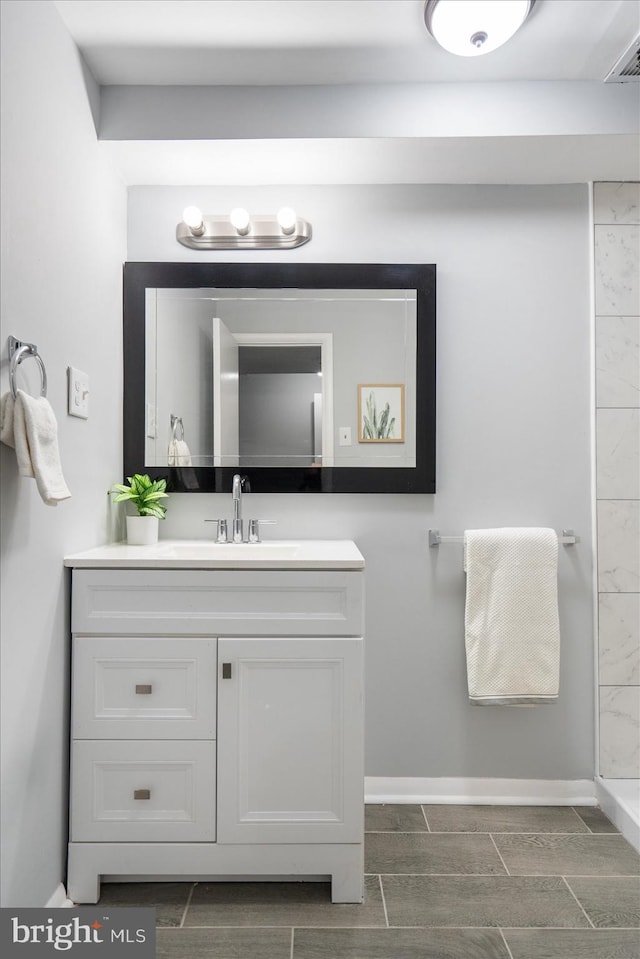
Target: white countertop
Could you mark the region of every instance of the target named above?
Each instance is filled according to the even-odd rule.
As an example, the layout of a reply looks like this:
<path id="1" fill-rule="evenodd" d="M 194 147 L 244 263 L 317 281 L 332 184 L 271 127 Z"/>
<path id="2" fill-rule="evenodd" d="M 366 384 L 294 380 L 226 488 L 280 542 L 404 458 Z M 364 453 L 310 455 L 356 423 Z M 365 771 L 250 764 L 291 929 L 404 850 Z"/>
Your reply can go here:
<path id="1" fill-rule="evenodd" d="M 296 540 L 284 541 L 270 540 L 257 544 L 219 544 L 206 540 L 161 540 L 154 546 L 131 546 L 124 543 L 109 544 L 66 556 L 63 565 L 75 568 L 97 568 L 142 569 L 147 568 L 170 569 L 314 569 L 356 570 L 364 568 L 365 562 L 355 543 L 349 540 Z"/>

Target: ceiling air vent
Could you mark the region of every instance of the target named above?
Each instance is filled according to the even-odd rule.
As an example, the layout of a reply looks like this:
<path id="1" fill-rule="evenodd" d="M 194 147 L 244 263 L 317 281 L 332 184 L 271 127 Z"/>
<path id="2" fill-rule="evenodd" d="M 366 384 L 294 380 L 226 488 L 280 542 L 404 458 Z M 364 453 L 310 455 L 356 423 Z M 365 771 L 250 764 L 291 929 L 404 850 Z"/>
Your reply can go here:
<path id="1" fill-rule="evenodd" d="M 631 44 L 617 62 L 605 78 L 605 82 L 636 82 L 640 81 L 640 35 Z"/>

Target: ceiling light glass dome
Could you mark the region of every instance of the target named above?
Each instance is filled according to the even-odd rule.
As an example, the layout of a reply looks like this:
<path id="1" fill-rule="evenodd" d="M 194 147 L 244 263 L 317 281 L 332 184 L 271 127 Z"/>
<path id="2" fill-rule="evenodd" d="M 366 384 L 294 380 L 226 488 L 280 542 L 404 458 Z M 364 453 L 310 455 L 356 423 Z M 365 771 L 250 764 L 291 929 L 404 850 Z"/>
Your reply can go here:
<path id="1" fill-rule="evenodd" d="M 530 14 L 536 0 L 427 0 L 424 13 L 426 26 L 429 32 L 444 49 L 459 56 L 472 57 L 486 54 L 500 47 L 514 35 Z"/>

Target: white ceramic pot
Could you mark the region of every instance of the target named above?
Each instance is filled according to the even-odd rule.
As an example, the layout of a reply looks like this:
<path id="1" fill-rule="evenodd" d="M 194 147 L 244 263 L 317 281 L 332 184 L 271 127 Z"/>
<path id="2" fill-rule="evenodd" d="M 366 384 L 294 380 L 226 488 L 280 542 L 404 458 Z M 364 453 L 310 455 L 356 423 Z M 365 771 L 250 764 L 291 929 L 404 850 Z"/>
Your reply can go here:
<path id="1" fill-rule="evenodd" d="M 128 545 L 155 545 L 158 541 L 158 517 L 150 516 L 126 515 L 127 539 Z"/>

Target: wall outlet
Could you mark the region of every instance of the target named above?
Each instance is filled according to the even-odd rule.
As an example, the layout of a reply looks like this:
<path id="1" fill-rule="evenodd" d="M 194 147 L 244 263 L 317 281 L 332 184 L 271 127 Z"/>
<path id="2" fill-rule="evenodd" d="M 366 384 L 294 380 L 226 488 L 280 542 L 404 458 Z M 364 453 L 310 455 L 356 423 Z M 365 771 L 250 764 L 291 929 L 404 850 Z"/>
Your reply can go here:
<path id="1" fill-rule="evenodd" d="M 343 426 L 338 428 L 339 440 L 339 446 L 352 446 L 351 427 L 347 426 Z"/>
<path id="2" fill-rule="evenodd" d="M 72 367 L 68 367 L 68 414 L 74 416 L 87 419 L 89 415 L 89 378 L 87 374 Z"/>

